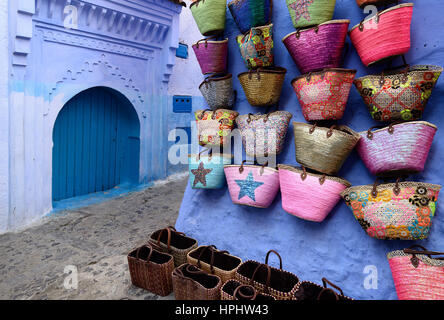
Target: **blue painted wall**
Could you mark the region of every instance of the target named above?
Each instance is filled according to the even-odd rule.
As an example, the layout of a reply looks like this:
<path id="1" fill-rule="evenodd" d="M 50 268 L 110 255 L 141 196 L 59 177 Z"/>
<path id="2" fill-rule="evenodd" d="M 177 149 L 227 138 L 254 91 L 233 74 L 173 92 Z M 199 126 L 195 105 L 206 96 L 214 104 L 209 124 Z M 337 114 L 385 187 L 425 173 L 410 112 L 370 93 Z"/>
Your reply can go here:
<path id="1" fill-rule="evenodd" d="M 303 280 L 309 280 L 320 283 L 324 276 L 340 285 L 346 294 L 358 299 L 397 299 L 390 270 L 386 257 L 387 252 L 410 246 L 412 241 L 383 241 L 370 238 L 363 231 L 345 204 L 341 202 L 324 222 L 320 224 L 301 220 L 284 212 L 281 206 L 280 194 L 268 210 L 232 205 L 227 189 L 217 190 L 193 190 L 188 186 L 183 201 L 176 227 L 198 239 L 200 244 L 213 244 L 245 259 L 258 259 L 262 262 L 268 249 L 276 249 L 281 253 L 285 268 L 295 273 Z M 412 47 L 406 58 L 410 64 L 444 64 L 444 25 L 441 14 L 444 10 L 444 2 L 437 0 L 415 1 L 412 29 Z M 304 121 L 295 95 L 289 82 L 299 74 L 297 69 L 281 41 L 283 37 L 294 30 L 284 1 L 274 1 L 273 17 L 276 64 L 288 70 L 281 98 L 281 108 L 293 113 L 295 121 Z M 444 120 L 440 115 L 444 102 L 444 79 L 440 79 L 424 115 L 424 119 L 439 126 L 425 171 L 410 178 L 416 181 L 444 184 L 444 177 L 441 169 L 444 153 L 441 147 L 444 142 Z M 357 91 L 353 86 L 345 117 L 340 122 L 358 131 L 363 131 L 376 124 L 371 118 Z M 338 174 L 356 185 L 373 183 L 374 179 L 354 152 Z M 230 72 L 236 75 L 245 70 L 235 39 L 239 32 L 228 10 L 226 34 L 229 38 L 229 50 Z M 441 196 L 438 208 L 429 239 L 420 243 L 431 249 L 444 251 L 444 209 Z M 350 28 L 359 23 L 365 16 L 353 0 L 337 0 L 334 19 L 347 18 L 351 20 Z M 345 67 L 358 69 L 357 77 L 380 71 L 380 67 L 365 68 L 353 48 L 345 61 Z M 278 163 L 296 165 L 292 126 L 288 132 L 285 150 L 278 158 Z M 362 271 L 367 264 L 378 267 L 378 290 L 366 290 L 363 285 L 365 276 Z M 239 91 L 237 109 L 241 114 L 264 111 L 250 107 L 236 78 L 233 85 Z"/>

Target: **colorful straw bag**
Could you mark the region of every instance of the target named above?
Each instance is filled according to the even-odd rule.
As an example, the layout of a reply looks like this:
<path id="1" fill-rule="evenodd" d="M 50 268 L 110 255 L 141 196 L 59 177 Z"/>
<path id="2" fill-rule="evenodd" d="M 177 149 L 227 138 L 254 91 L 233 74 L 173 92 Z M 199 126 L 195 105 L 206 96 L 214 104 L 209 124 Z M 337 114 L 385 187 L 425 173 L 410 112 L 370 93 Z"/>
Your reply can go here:
<path id="1" fill-rule="evenodd" d="M 153 249 L 151 245 L 147 244 L 131 251 L 127 256 L 130 275 L 132 284 L 139 287 L 161 296 L 167 296 L 173 291 L 171 278 L 171 274 L 174 268 L 173 256 L 159 252 Z"/>
<path id="2" fill-rule="evenodd" d="M 191 12 L 201 34 L 205 36 L 216 35 L 221 34 L 225 29 L 226 8 L 226 4 L 227 0 L 197 0 L 190 5 Z"/>
<path id="3" fill-rule="evenodd" d="M 388 72 L 384 72 L 379 75 L 369 75 L 355 80 L 354 83 L 356 87 L 368 108 L 373 119 L 377 121 L 408 121 L 421 119 L 424 110 L 436 83 L 443 69 L 442 67 L 428 65 L 411 67 L 405 64 L 405 69 Z"/>
<path id="4" fill-rule="evenodd" d="M 262 26 L 271 23 L 272 13 L 272 0 L 234 0 L 228 3 L 228 7 L 235 22 L 238 27 L 243 34 L 247 32 L 253 27 Z"/>
<path id="5" fill-rule="evenodd" d="M 258 69 L 254 71 L 250 70 L 249 72 L 240 73 L 238 77 L 250 105 L 267 107 L 275 105 L 279 102 L 280 97 L 285 76 L 287 70 L 283 68 L 277 67 L 273 69 Z"/>
<path id="6" fill-rule="evenodd" d="M 288 213 L 305 220 L 317 222 L 322 222 L 333 209 L 341 198 L 341 192 L 352 185 L 349 182 L 339 178 L 309 173 L 304 168 L 301 170 L 291 166 L 279 164 L 279 178 L 282 197 L 282 208 Z"/>
<path id="7" fill-rule="evenodd" d="M 233 203 L 241 205 L 245 205 L 260 208 L 266 208 L 270 206 L 276 196 L 279 189 L 279 177 L 278 170 L 266 166 L 267 163 L 261 166 L 251 165 L 243 165 L 246 161 L 245 159 L 241 165 L 229 165 L 224 167 L 226 177 L 228 185 L 229 192 Z"/>
<path id="8" fill-rule="evenodd" d="M 236 119 L 236 123 L 241 132 L 243 145 L 247 155 L 251 157 L 261 157 L 280 154 L 283 148 L 290 120 L 292 117 L 292 113 L 285 111 L 276 111 L 263 115 L 253 115 L 251 114 L 238 116 Z"/>
<path id="9" fill-rule="evenodd" d="M 307 121 L 328 120 L 338 120 L 342 118 L 344 114 L 353 80 L 357 70 L 341 69 L 323 69 L 325 70 L 297 77 L 291 82 L 300 104 L 304 116 Z"/>
<path id="10" fill-rule="evenodd" d="M 174 294 L 176 300 L 220 300 L 220 289 L 222 285 L 221 279 L 217 276 L 208 274 L 191 264 L 186 263 L 174 269 L 172 273 L 172 279 Z"/>
<path id="11" fill-rule="evenodd" d="M 233 106 L 236 99 L 235 91 L 233 91 L 232 78 L 232 74 L 228 74 L 223 76 L 217 75 L 213 75 L 207 78 L 200 84 L 199 88 L 208 105 L 211 110 L 224 109 L 231 109 Z"/>
<path id="12" fill-rule="evenodd" d="M 392 274 L 397 294 L 399 300 L 444 300 L 444 252 L 435 252 L 427 250 L 424 246 L 415 245 L 407 249 L 390 252 L 387 256 Z M 443 256 L 434 258 L 437 255 Z"/>
<path id="13" fill-rule="evenodd" d="M 268 294 L 259 293 L 253 286 L 249 285 L 242 285 L 239 281 L 231 279 L 225 282 L 221 289 L 221 300 L 243 300 L 266 301 L 272 301 L 276 299 Z"/>
<path id="14" fill-rule="evenodd" d="M 244 262 L 238 269 L 236 273 L 236 280 L 245 285 L 251 285 L 260 293 L 268 294 L 272 296 L 277 300 L 295 300 L 294 294 L 298 288 L 300 282 L 297 276 L 292 273 L 282 269 L 282 259 L 278 253 L 274 250 L 269 250 L 265 259 L 265 264 L 251 260 Z M 271 252 L 275 253 L 279 257 L 280 269 L 268 266 L 268 259 Z"/>
<path id="15" fill-rule="evenodd" d="M 317 127 L 316 124 L 312 125 L 304 123 L 293 122 L 296 157 L 297 162 L 306 167 L 313 170 L 330 175 L 335 175 L 340 169 L 360 138 L 360 134 L 345 126 L 333 126 L 330 128 Z"/>
<path id="16" fill-rule="evenodd" d="M 365 132 L 361 132 L 361 138 L 357 145 L 357 151 L 366 166 L 373 175 L 384 176 L 397 176 L 421 172 L 423 171 L 437 128 L 436 126 L 430 123 L 421 121 L 396 124 L 392 124 L 385 128 L 375 131 L 371 131 L 374 127 Z"/>
<path id="17" fill-rule="evenodd" d="M 287 7 L 291 17 L 293 24 L 295 28 L 299 28 L 317 25 L 332 19 L 335 7 L 336 0 L 286 0 Z"/>
<path id="18" fill-rule="evenodd" d="M 327 68 L 339 68 L 342 62 L 344 46 L 350 20 L 333 20 L 321 24 L 315 27 L 309 29 L 299 30 L 291 33 L 282 39 L 282 41 L 302 74 L 321 70 Z"/>
<path id="19" fill-rule="evenodd" d="M 232 155 L 222 154 L 214 154 L 204 155 L 198 154 L 196 155 L 189 155 L 189 177 L 192 188 L 197 189 L 219 189 L 224 187 L 226 182 L 224 170 L 224 166 L 232 163 Z"/>
<path id="20" fill-rule="evenodd" d="M 247 34 L 238 36 L 237 40 L 242 57 L 248 69 L 254 69 L 264 67 L 273 66 L 274 62 L 273 48 L 272 29 L 273 25 L 271 23 L 270 25 L 255 27 L 250 30 Z"/>
<path id="21" fill-rule="evenodd" d="M 323 286 L 314 283 L 309 281 L 301 281 L 295 294 L 296 300 L 303 301 L 320 301 L 325 300 L 348 301 L 353 300 L 353 299 L 344 295 L 342 289 L 329 281 L 325 278 L 322 278 Z M 327 284 L 336 290 L 328 288 Z"/>
<path id="22" fill-rule="evenodd" d="M 228 251 L 219 251 L 216 247 L 211 245 L 212 246 L 201 246 L 189 252 L 187 258 L 188 263 L 196 266 L 208 273 L 216 275 L 220 277 L 223 283 L 231 279 L 234 279 L 235 273 L 237 269 L 242 262 L 241 258 L 231 255 L 230 255 Z"/>
<path id="23" fill-rule="evenodd" d="M 399 3 L 399 0 L 356 0 L 357 5 L 362 8 L 363 8 L 368 5 L 386 5 L 394 3 L 397 4 Z"/>
<path id="24" fill-rule="evenodd" d="M 413 2 L 392 7 L 379 13 L 372 18 L 363 21 L 351 29 L 349 33 L 351 40 L 357 51 L 364 65 L 369 66 L 382 60 L 407 53 L 410 48 L 410 28 L 413 10 Z"/>
<path id="25" fill-rule="evenodd" d="M 205 110 L 200 110 L 195 113 L 196 123 L 197 121 L 198 140 L 200 145 L 209 147 L 216 146 L 222 146 L 228 142 L 231 136 L 231 132 L 234 127 L 235 120 L 238 115 L 238 112 L 225 109 L 219 109 L 215 111 Z"/>
<path id="26" fill-rule="evenodd" d="M 347 204 L 353 212 L 356 219 L 369 236 L 377 239 L 404 240 L 419 240 L 426 239 L 429 233 L 433 217 L 434 217 L 439 193 L 442 186 L 417 182 L 399 182 L 388 184 L 383 184 L 378 186 L 376 181 L 374 185 L 359 186 L 349 188 L 341 194 Z"/>
<path id="27" fill-rule="evenodd" d="M 171 226 L 168 227 L 160 230 L 158 230 L 152 233 L 148 241 L 148 242 L 152 247 L 161 252 L 168 253 L 172 255 L 174 259 L 174 264 L 176 267 L 186 262 L 188 252 L 196 248 L 197 248 L 198 244 L 197 240 L 186 236 L 183 232 L 177 232 L 175 228 Z"/>
<path id="28" fill-rule="evenodd" d="M 192 46 L 201 69 L 203 74 L 220 73 L 226 73 L 227 71 L 228 40 L 229 39 L 225 39 L 221 41 L 210 41 L 207 39 L 202 39 Z"/>

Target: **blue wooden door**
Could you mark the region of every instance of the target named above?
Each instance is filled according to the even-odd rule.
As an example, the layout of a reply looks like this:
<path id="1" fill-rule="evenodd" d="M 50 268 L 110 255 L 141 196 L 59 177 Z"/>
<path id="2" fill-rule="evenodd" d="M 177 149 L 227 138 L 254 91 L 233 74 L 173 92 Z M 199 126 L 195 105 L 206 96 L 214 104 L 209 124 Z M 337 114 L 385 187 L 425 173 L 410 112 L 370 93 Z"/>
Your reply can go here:
<path id="1" fill-rule="evenodd" d="M 57 117 L 53 132 L 53 176 L 52 181 L 53 201 L 55 201 L 110 189 L 120 184 L 127 183 L 137 184 L 139 175 L 140 133 L 140 126 L 136 112 L 130 102 L 121 94 L 111 89 L 100 87 L 95 87 L 79 93 L 64 106 Z"/>

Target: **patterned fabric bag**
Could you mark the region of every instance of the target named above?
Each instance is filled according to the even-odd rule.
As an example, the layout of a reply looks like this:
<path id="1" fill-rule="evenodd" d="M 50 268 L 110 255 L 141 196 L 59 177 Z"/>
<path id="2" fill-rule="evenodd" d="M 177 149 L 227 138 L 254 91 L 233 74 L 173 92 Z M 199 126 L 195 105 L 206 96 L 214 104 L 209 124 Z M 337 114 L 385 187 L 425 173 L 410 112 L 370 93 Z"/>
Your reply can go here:
<path id="1" fill-rule="evenodd" d="M 333 300 L 340 301 L 353 300 L 353 299 L 344 295 L 342 289 L 335 285 L 325 278 L 322 278 L 323 286 L 314 283 L 309 281 L 305 281 L 301 282 L 295 294 L 296 300 L 303 301 L 324 301 Z M 327 287 L 327 284 L 337 290 L 335 291 Z"/>
<path id="2" fill-rule="evenodd" d="M 276 299 L 270 295 L 266 294 L 260 293 L 251 285 L 242 285 L 239 281 L 231 279 L 224 283 L 221 289 L 221 300 L 243 300 L 266 301 L 272 301 Z"/>
<path id="3" fill-rule="evenodd" d="M 235 120 L 238 115 L 238 112 L 226 109 L 219 109 L 215 111 L 207 110 L 200 110 L 195 113 L 196 123 L 197 121 L 198 140 L 200 145 L 209 147 L 216 146 L 222 146 L 227 143 L 231 136 L 231 132 L 234 127 Z"/>
<path id="4" fill-rule="evenodd" d="M 238 36 L 237 40 L 240 50 L 242 57 L 244 60 L 248 69 L 255 69 L 260 67 L 264 67 L 273 66 L 274 62 L 273 48 L 272 29 L 273 25 L 271 24 L 265 26 L 255 27 L 250 30 L 247 34 Z"/>

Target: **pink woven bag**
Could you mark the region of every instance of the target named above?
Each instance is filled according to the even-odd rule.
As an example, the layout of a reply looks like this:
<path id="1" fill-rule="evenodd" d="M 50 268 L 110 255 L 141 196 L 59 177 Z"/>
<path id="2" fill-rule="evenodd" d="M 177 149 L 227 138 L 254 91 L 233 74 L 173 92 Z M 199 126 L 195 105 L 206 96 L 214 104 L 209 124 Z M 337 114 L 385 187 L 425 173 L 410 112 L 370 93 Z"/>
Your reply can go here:
<path id="1" fill-rule="evenodd" d="M 436 126 L 430 123 L 422 121 L 409 122 L 396 124 L 392 124 L 385 128 L 376 131 L 372 131 L 373 127 L 365 132 L 361 132 L 361 138 L 357 145 L 357 151 L 366 166 L 373 175 L 384 176 L 397 176 L 405 174 L 417 173 L 423 171 L 437 128 Z"/>
<path id="2" fill-rule="evenodd" d="M 251 165 L 243 165 L 246 161 L 245 159 L 241 165 L 229 165 L 224 167 L 227 182 L 230 195 L 233 203 L 243 205 L 261 208 L 266 208 L 270 206 L 274 199 L 279 189 L 279 177 L 278 170 L 267 166 L 267 163 L 261 166 Z"/>
<path id="3" fill-rule="evenodd" d="M 390 252 L 387 256 L 392 274 L 397 294 L 399 300 L 444 300 L 444 257 L 436 258 L 431 257 L 437 255 L 444 256 L 444 253 L 429 251 L 425 248 L 419 245 L 415 245 L 407 249 Z M 419 250 L 413 250 L 416 246 Z"/>
<path id="4" fill-rule="evenodd" d="M 227 69 L 228 43 L 228 38 L 221 41 L 209 41 L 210 37 L 206 39 L 202 39 L 192 46 L 195 53 L 197 59 L 201 68 L 202 74 L 219 73 L 226 73 Z"/>
<path id="5" fill-rule="evenodd" d="M 372 18 L 363 21 L 351 29 L 349 33 L 351 40 L 357 51 L 364 65 L 368 66 L 388 58 L 404 54 L 408 52 L 411 46 L 410 37 L 410 29 L 413 10 L 413 3 L 408 3 L 395 6 L 381 12 Z"/>
<path id="6" fill-rule="evenodd" d="M 305 167 L 301 170 L 291 166 L 279 164 L 279 178 L 282 197 L 282 206 L 285 211 L 293 215 L 302 219 L 317 222 L 321 222 L 325 219 L 341 198 L 340 193 L 352 185 L 347 181 L 339 178 L 309 173 L 306 172 Z"/>

